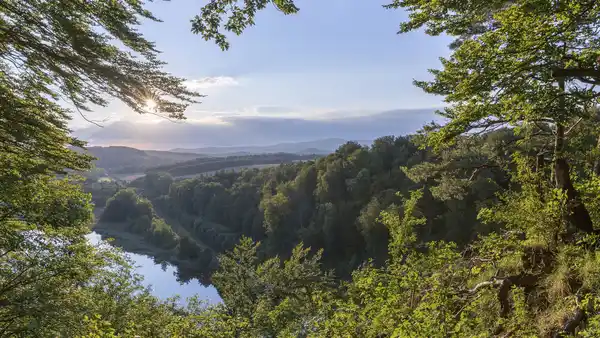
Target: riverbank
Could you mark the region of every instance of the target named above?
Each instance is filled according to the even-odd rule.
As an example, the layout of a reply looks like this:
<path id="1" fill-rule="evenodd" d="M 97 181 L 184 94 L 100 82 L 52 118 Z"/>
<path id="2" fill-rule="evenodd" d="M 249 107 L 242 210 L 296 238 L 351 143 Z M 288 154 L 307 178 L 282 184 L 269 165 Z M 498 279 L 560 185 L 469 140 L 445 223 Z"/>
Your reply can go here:
<path id="1" fill-rule="evenodd" d="M 178 280 L 182 282 L 187 282 L 196 279 L 203 285 L 211 285 L 210 275 L 199 274 L 198 266 L 199 262 L 197 260 L 183 259 L 178 254 L 177 248 L 166 249 L 154 245 L 143 236 L 138 234 L 117 230 L 125 228 L 126 224 L 118 223 L 109 223 L 97 222 L 91 230 L 100 235 L 103 240 L 110 241 L 111 245 L 118 247 L 127 252 L 146 256 L 152 258 L 156 264 L 166 265 L 172 265 L 176 270 L 175 274 Z"/>
<path id="2" fill-rule="evenodd" d="M 123 249 L 128 257 L 132 260 L 135 266 L 135 272 L 143 276 L 143 284 L 150 288 L 152 292 L 155 296 L 165 300 L 175 296 L 180 296 L 180 304 L 185 304 L 187 299 L 191 297 L 196 297 L 200 300 L 210 304 L 217 304 L 222 302 L 217 290 L 211 285 L 204 285 L 195 279 L 184 283 L 179 280 L 177 270 L 178 268 L 166 263 L 160 263 L 151 255 L 147 255 L 142 253 L 136 253 Z M 86 236 L 92 243 L 99 243 L 105 238 L 109 238 L 112 236 L 106 235 L 102 235 L 96 232 L 93 232 Z M 114 240 L 111 244 L 120 247 Z M 140 248 L 140 252 L 145 249 Z"/>

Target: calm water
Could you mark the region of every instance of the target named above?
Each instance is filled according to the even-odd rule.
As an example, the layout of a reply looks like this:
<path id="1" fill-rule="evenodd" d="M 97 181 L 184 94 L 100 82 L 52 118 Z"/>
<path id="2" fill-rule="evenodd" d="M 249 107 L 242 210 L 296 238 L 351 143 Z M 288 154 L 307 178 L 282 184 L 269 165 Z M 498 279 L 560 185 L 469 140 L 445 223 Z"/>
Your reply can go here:
<path id="1" fill-rule="evenodd" d="M 167 266 L 166 270 L 163 270 L 160 264 L 155 264 L 151 258 L 142 255 L 131 253 L 126 254 L 133 259 L 137 267 L 136 272 L 143 276 L 145 285 L 151 286 L 154 295 L 162 299 L 178 295 L 183 299 L 196 295 L 201 300 L 205 300 L 212 304 L 222 302 L 216 289 L 212 286 L 206 287 L 195 281 L 190 282 L 186 284 L 180 284 L 176 279 L 174 273 L 175 269 L 171 266 Z M 87 236 L 92 243 L 97 243 L 101 241 L 101 235 L 92 233 Z"/>

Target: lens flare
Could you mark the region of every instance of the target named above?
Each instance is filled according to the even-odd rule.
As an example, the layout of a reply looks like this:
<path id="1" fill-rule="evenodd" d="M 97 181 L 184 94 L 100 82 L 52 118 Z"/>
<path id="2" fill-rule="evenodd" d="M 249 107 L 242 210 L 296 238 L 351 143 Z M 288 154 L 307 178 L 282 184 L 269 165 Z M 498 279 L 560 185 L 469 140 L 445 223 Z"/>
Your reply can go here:
<path id="1" fill-rule="evenodd" d="M 145 108 L 148 110 L 154 110 L 156 109 L 158 105 L 156 101 L 152 99 L 147 99 L 145 103 Z"/>

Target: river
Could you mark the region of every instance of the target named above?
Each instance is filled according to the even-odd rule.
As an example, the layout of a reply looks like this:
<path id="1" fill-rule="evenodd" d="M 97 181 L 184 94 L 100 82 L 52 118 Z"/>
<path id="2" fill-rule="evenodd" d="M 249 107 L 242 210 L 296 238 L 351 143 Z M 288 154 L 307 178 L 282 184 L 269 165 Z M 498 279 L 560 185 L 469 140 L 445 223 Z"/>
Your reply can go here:
<path id="1" fill-rule="evenodd" d="M 167 266 L 164 271 L 160 264 L 155 264 L 153 260 L 147 256 L 131 253 L 126 254 L 135 262 L 136 268 L 136 272 L 144 277 L 144 284 L 151 287 L 153 294 L 160 299 L 164 299 L 178 295 L 184 300 L 189 297 L 197 295 L 200 300 L 206 301 L 210 304 L 215 304 L 221 302 L 221 300 L 216 289 L 212 286 L 206 287 L 196 281 L 192 281 L 186 284 L 180 284 L 176 279 L 174 274 L 175 270 L 172 266 Z M 102 240 L 100 235 L 93 232 L 86 237 L 94 244 L 98 243 Z"/>

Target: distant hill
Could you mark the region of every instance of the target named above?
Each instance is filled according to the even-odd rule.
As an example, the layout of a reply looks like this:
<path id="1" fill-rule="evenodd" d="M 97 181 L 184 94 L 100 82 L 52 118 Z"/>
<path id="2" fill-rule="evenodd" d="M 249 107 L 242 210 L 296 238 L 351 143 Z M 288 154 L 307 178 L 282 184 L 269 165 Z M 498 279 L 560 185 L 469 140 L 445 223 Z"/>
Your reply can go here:
<path id="1" fill-rule="evenodd" d="M 107 147 L 91 147 L 87 148 L 86 152 L 93 156 L 99 158 L 95 162 L 96 167 L 105 169 L 108 174 L 120 174 L 142 172 L 149 168 L 163 165 L 167 165 L 203 157 L 202 155 L 194 153 L 175 152 L 147 150 L 141 150 L 129 147 L 119 146 L 109 146 Z"/>
<path id="2" fill-rule="evenodd" d="M 290 153 L 303 155 L 314 154 L 325 155 L 333 152 L 348 141 L 340 138 L 330 138 L 312 141 L 290 143 L 280 143 L 272 145 L 262 146 L 235 146 L 213 147 L 206 147 L 190 149 L 182 148 L 171 149 L 172 152 L 185 153 L 194 153 L 215 156 L 239 156 L 259 154 L 280 153 Z M 356 141 L 364 145 L 371 144 L 371 141 Z"/>
<path id="3" fill-rule="evenodd" d="M 94 162 L 98 170 L 91 171 L 88 176 L 98 178 L 106 175 L 123 179 L 126 179 L 120 176 L 134 174 L 138 176 L 146 172 L 167 172 L 174 176 L 185 176 L 237 167 L 243 167 L 277 164 L 313 159 L 322 155 L 308 149 L 308 153 L 290 153 L 276 152 L 260 154 L 250 154 L 242 152 L 237 155 L 229 156 L 225 154 L 219 155 L 212 155 L 183 152 L 147 150 L 140 150 L 135 148 L 120 146 L 111 146 L 107 147 L 89 147 L 85 152 L 99 159 Z"/>
<path id="4" fill-rule="evenodd" d="M 150 168 L 146 171 L 151 172 L 166 172 L 176 177 L 189 176 L 215 171 L 244 167 L 253 167 L 265 165 L 275 165 L 300 161 L 317 159 L 321 155 L 315 154 L 304 154 L 278 153 L 272 153 L 270 154 L 258 154 L 242 156 L 212 157 L 198 158 L 193 160 Z"/>

